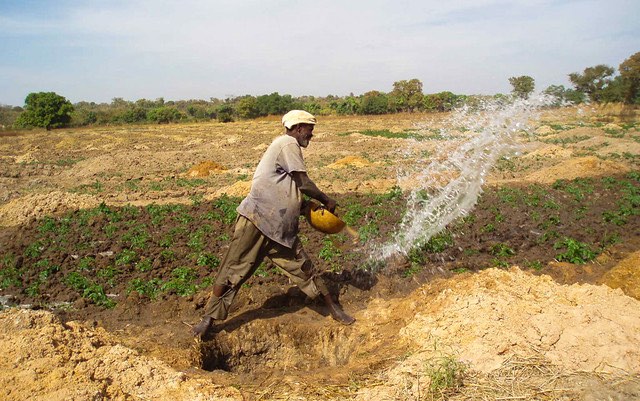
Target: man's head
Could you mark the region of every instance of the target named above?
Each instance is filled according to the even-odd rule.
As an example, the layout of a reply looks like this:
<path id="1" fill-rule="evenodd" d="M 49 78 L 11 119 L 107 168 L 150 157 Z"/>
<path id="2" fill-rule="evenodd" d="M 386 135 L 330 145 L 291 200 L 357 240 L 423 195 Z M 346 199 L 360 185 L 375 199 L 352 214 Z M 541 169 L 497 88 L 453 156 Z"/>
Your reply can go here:
<path id="1" fill-rule="evenodd" d="M 308 146 L 309 142 L 313 135 L 313 130 L 316 123 L 316 118 L 311 114 L 302 110 L 292 110 L 285 114 L 282 119 L 282 123 L 286 129 L 286 134 L 295 138 L 300 146 L 305 148 Z"/>

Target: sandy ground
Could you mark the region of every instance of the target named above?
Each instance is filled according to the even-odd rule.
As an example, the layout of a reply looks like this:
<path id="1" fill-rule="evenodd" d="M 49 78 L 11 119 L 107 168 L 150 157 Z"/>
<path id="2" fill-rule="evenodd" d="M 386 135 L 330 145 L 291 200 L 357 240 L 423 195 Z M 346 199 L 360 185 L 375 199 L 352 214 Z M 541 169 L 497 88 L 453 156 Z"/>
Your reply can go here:
<path id="1" fill-rule="evenodd" d="M 0 398 L 8 400 L 138 400 L 351 399 L 364 400 L 489 399 L 640 400 L 640 302 L 638 298 L 638 250 L 617 256 L 615 265 L 599 283 L 564 285 L 547 276 L 533 275 L 516 267 L 484 270 L 425 282 L 407 295 L 392 289 L 376 292 L 356 314 L 357 324 L 343 327 L 305 307 L 286 314 L 260 315 L 218 332 L 213 340 L 204 343 L 171 336 L 176 327 L 185 326 L 178 310 L 164 309 L 155 327 L 135 327 L 135 322 L 109 325 L 104 314 L 91 321 L 64 321 L 49 311 L 9 308 L 0 312 L 0 371 Z M 0 144 L 0 226 L 17 227 L 37 218 L 72 208 L 88 208 L 103 202 L 111 205 L 188 202 L 195 196 L 210 200 L 223 193 L 243 196 L 248 190 L 251 173 L 265 147 L 280 131 L 275 118 L 250 122 L 179 126 L 118 127 L 31 133 L 2 137 Z M 492 171 L 490 183 L 551 183 L 560 178 L 569 179 L 639 170 L 640 134 L 636 127 L 620 137 L 625 121 L 603 109 L 570 110 L 544 116 L 536 125 L 537 139 L 523 139 L 523 154 L 512 167 Z M 365 129 L 388 129 L 394 133 L 414 129 L 417 122 L 437 128 L 444 116 L 404 115 L 377 117 L 322 119 L 312 145 L 304 154 L 313 179 L 330 193 L 384 192 L 396 184 L 395 170 L 403 140 L 352 134 Z M 434 367 L 452 358 L 467 370 L 462 390 L 447 395 L 429 392 Z M 192 179 L 204 180 L 201 185 L 180 185 Z M 563 124 L 574 124 L 568 129 L 559 128 Z M 639 235 L 635 226 L 629 235 Z M 199 294 L 194 303 L 207 295 Z"/>

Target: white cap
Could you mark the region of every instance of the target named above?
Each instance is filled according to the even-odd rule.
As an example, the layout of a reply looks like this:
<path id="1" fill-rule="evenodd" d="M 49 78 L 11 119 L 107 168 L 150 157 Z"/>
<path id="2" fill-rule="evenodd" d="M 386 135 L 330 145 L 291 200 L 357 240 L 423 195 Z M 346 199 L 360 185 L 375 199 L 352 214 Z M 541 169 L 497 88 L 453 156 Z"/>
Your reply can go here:
<path id="1" fill-rule="evenodd" d="M 282 121 L 283 125 L 288 129 L 289 129 L 295 125 L 302 123 L 316 125 L 316 118 L 311 114 L 305 111 L 301 110 L 291 110 L 283 116 Z"/>

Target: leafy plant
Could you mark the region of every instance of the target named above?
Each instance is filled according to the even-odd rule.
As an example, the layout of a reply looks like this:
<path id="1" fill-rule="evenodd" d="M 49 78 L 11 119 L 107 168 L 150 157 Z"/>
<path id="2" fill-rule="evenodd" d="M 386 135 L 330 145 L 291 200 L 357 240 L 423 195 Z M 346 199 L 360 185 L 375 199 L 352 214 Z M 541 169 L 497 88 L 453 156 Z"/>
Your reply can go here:
<path id="1" fill-rule="evenodd" d="M 571 238 L 565 237 L 562 241 L 557 241 L 554 245 L 554 249 L 565 249 L 565 252 L 556 255 L 556 260 L 561 261 L 566 261 L 575 264 L 583 264 L 594 259 L 598 254 L 590 248 L 588 244 L 580 242 Z"/>
<path id="2" fill-rule="evenodd" d="M 148 258 L 143 258 L 143 259 L 139 261 L 136 263 L 136 267 L 139 271 L 143 272 L 147 272 L 152 270 L 153 267 L 152 260 Z"/>
<path id="3" fill-rule="evenodd" d="M 375 221 L 370 221 L 365 224 L 361 226 L 358 230 L 359 237 L 361 241 L 366 241 L 376 236 L 379 232 L 379 228 Z"/>
<path id="4" fill-rule="evenodd" d="M 190 234 L 188 243 L 187 244 L 188 247 L 197 252 L 201 251 L 204 247 L 204 230 L 200 229 Z"/>
<path id="5" fill-rule="evenodd" d="M 429 389 L 429 393 L 433 396 L 437 396 L 445 399 L 447 394 L 453 393 L 457 391 L 463 386 L 463 382 L 466 375 L 467 369 L 465 364 L 457 360 L 451 355 L 437 357 L 427 362 L 425 369 L 426 375 L 430 378 Z"/>
<path id="6" fill-rule="evenodd" d="M 111 308 L 115 306 L 115 302 L 107 297 L 102 286 L 88 279 L 77 272 L 71 272 L 65 279 L 66 284 L 77 291 L 85 298 L 99 306 L 102 306 L 107 308 Z"/>
<path id="7" fill-rule="evenodd" d="M 533 260 L 535 261 L 529 261 L 525 262 L 525 266 L 533 269 L 539 271 L 543 268 L 543 263 L 537 260 Z"/>
<path id="8" fill-rule="evenodd" d="M 173 278 L 161 285 L 161 290 L 169 292 L 173 292 L 180 296 L 187 296 L 192 295 L 197 291 L 198 287 L 195 283 L 197 277 L 197 273 L 194 268 L 186 267 L 178 267 L 173 270 L 171 274 Z"/>
<path id="9" fill-rule="evenodd" d="M 454 244 L 452 233 L 448 231 L 444 231 L 440 233 L 433 236 L 429 240 L 422 248 L 425 252 L 432 253 L 440 253 L 444 251 Z"/>
<path id="10" fill-rule="evenodd" d="M 16 268 L 15 263 L 15 256 L 11 253 L 2 256 L 2 259 L 0 259 L 0 289 L 5 289 L 13 286 L 18 288 L 22 286 L 22 281 L 21 272 Z"/>
<path id="11" fill-rule="evenodd" d="M 515 255 L 516 253 L 514 250 L 507 245 L 503 243 L 498 243 L 492 246 L 491 245 L 490 252 L 491 254 L 497 257 L 509 257 Z"/>
<path id="12" fill-rule="evenodd" d="M 150 236 L 146 229 L 144 225 L 140 224 L 136 224 L 129 229 L 129 231 L 122 236 L 122 241 L 129 244 L 130 248 L 140 250 L 142 250 L 146 248 L 147 241 L 150 239 Z"/>
<path id="13" fill-rule="evenodd" d="M 199 266 L 206 266 L 212 269 L 213 269 L 217 268 L 220 264 L 220 259 L 215 255 L 213 255 L 209 253 L 203 252 L 205 253 L 201 253 L 197 256 L 196 263 Z"/>
<path id="14" fill-rule="evenodd" d="M 154 278 L 150 280 L 146 281 L 142 279 L 137 278 L 132 280 L 129 284 L 127 290 L 127 294 L 130 294 L 132 292 L 136 292 L 141 295 L 145 296 L 151 299 L 151 300 L 155 300 L 160 292 L 163 285 L 162 281 L 158 278 Z"/>
<path id="15" fill-rule="evenodd" d="M 44 281 L 48 279 L 52 275 L 60 270 L 60 266 L 51 264 L 50 259 L 42 259 L 35 264 L 35 266 L 42 269 L 39 274 L 38 277 L 40 281 Z"/>
<path id="16" fill-rule="evenodd" d="M 126 265 L 130 264 L 134 262 L 138 259 L 138 255 L 137 254 L 134 250 L 128 249 L 123 249 L 119 255 L 117 256 L 115 261 L 116 265 Z"/>
<path id="17" fill-rule="evenodd" d="M 38 258 L 41 254 L 45 247 L 43 242 L 39 240 L 37 240 L 29 245 L 25 248 L 24 255 L 31 258 Z"/>
<path id="18" fill-rule="evenodd" d="M 269 275 L 269 271 L 265 262 L 261 262 L 261 263 L 256 270 L 255 275 L 259 277 L 268 277 Z"/>
<path id="19" fill-rule="evenodd" d="M 324 237 L 322 241 L 322 246 L 319 252 L 318 257 L 326 261 L 331 261 L 335 259 L 340 257 L 341 253 L 340 249 L 336 247 L 332 239 L 328 237 Z"/>
<path id="20" fill-rule="evenodd" d="M 237 212 L 236 210 L 239 204 L 238 200 L 230 197 L 224 194 L 213 202 L 213 206 L 221 213 L 221 221 L 227 224 L 231 224 L 236 220 L 237 216 Z"/>

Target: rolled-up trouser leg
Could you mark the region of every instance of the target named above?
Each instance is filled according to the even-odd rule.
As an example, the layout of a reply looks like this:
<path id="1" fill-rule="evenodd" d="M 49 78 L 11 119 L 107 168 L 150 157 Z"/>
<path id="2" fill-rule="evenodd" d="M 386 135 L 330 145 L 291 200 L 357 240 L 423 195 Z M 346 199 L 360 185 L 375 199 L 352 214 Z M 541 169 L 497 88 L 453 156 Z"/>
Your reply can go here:
<path id="1" fill-rule="evenodd" d="M 266 255 L 274 264 L 281 268 L 290 279 L 306 294 L 312 298 L 330 293 L 321 277 L 315 274 L 313 264 L 304 250 L 299 239 L 297 237 L 292 248 L 288 248 L 282 245 L 272 241 Z"/>
<path id="2" fill-rule="evenodd" d="M 230 307 L 240 287 L 255 271 L 264 257 L 264 244 L 268 239 L 247 219 L 243 216 L 239 216 L 235 226 L 233 237 L 229 247 L 223 259 L 215 281 L 215 285 L 224 285 L 229 289 L 219 298 L 212 293 L 204 309 L 204 315 L 217 320 L 223 320 L 227 318 Z"/>

